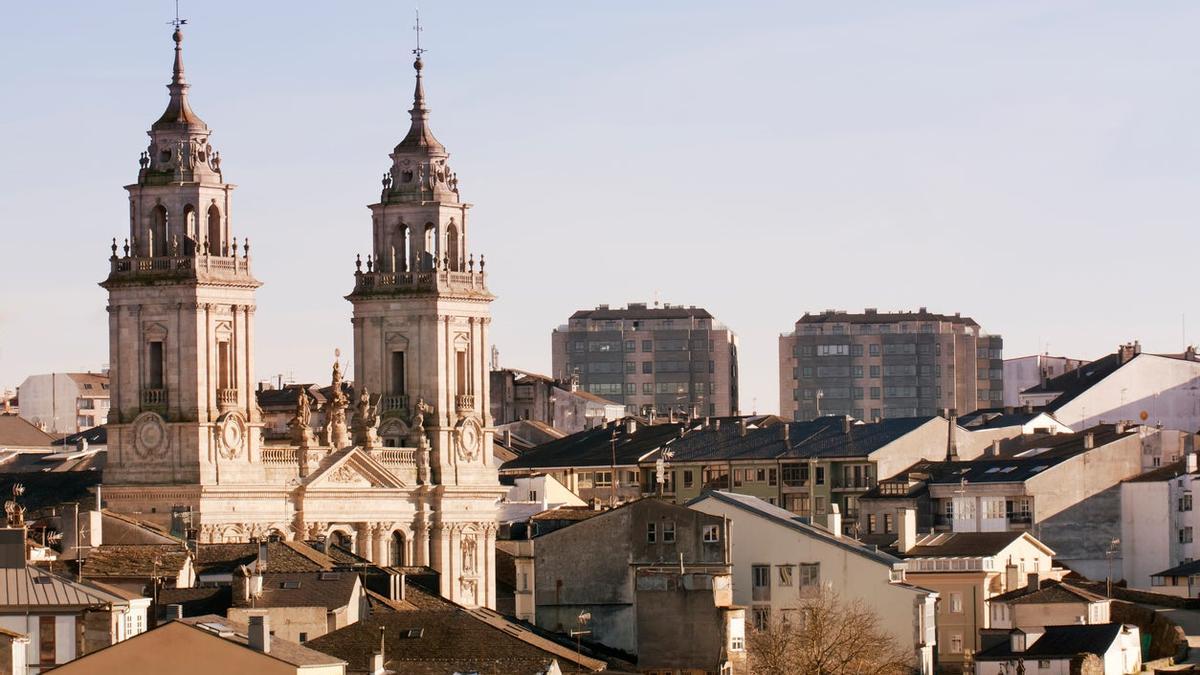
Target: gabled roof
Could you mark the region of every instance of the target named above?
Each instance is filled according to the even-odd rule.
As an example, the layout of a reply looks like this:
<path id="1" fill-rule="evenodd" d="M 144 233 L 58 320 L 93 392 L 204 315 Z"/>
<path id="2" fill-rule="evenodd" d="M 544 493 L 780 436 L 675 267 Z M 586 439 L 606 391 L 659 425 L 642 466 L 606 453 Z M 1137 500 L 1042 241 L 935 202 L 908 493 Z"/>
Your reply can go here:
<path id="1" fill-rule="evenodd" d="M 1117 623 L 1101 624 L 1069 625 L 1046 626 L 1044 633 L 1023 652 L 1012 652 L 1010 639 L 976 653 L 976 661 L 1005 660 L 1020 656 L 1030 660 L 1038 659 L 1069 658 L 1082 653 L 1091 653 L 1101 657 L 1105 654 L 1122 631 L 1124 625 Z"/>
<path id="2" fill-rule="evenodd" d="M 358 574 L 351 571 L 336 572 L 268 573 L 263 575 L 262 594 L 249 602 L 242 602 L 240 598 L 234 598 L 234 606 L 267 608 L 280 607 L 322 607 L 328 610 L 335 610 L 346 606 L 356 599 L 355 589 L 358 583 Z"/>
<path id="3" fill-rule="evenodd" d="M 650 425 L 637 424 L 634 433 L 629 433 L 625 421 L 621 420 L 614 426 L 603 426 L 583 431 L 539 445 L 501 466 L 501 470 L 520 469 L 545 469 L 563 467 L 610 467 L 613 459 L 613 441 L 615 432 L 615 457 L 617 466 L 634 465 L 652 450 L 678 436 L 683 425 L 678 423 Z"/>
<path id="4" fill-rule="evenodd" d="M 1187 562 L 1157 573 L 1150 575 L 1153 577 L 1183 577 L 1200 576 L 1200 560 Z"/>
<path id="5" fill-rule="evenodd" d="M 752 496 L 720 491 L 705 491 L 702 495 L 688 502 L 686 506 L 691 507 L 708 499 L 712 499 L 765 519 L 788 528 L 803 535 L 890 567 L 902 562 L 899 558 L 880 551 L 873 547 L 865 545 L 851 538 L 835 536 L 825 528 L 813 525 L 791 512 Z"/>
<path id="6" fill-rule="evenodd" d="M 1040 407 L 1036 407 L 1031 410 L 1026 410 L 1022 408 L 987 408 L 979 409 L 957 418 L 958 424 L 962 427 L 973 430 L 984 429 L 993 429 L 1017 426 L 1023 426 L 1035 420 L 1042 415 L 1052 416 Z"/>
<path id="7" fill-rule="evenodd" d="M 190 553 L 182 544 L 161 544 L 159 545 L 103 545 L 92 549 L 85 554 L 84 573 L 85 578 L 147 578 L 178 573 L 186 565 Z"/>
<path id="8" fill-rule="evenodd" d="M 33 424 L 16 414 L 8 413 L 0 413 L 0 448 L 7 447 L 50 447 L 56 437 L 43 431 Z"/>
<path id="9" fill-rule="evenodd" d="M 605 662 L 585 656 L 577 656 L 573 644 L 565 645 L 526 625 L 517 623 L 487 609 L 468 609 L 409 585 L 403 601 L 394 601 L 368 592 L 368 612 L 360 621 L 309 641 L 308 646 L 346 660 L 353 671 L 366 671 L 370 655 L 378 649 L 382 627 L 386 668 L 407 675 L 443 674 L 451 672 L 475 672 L 526 673 L 539 672 L 556 659 L 565 672 L 576 672 L 574 664 L 568 668 L 567 663 L 578 664 L 587 672 L 605 670 Z"/>
<path id="10" fill-rule="evenodd" d="M 1125 483 L 1161 482 L 1170 480 L 1186 474 L 1185 465 L 1184 460 L 1176 461 L 1145 472 L 1132 478 L 1121 481 Z"/>
<path id="11" fill-rule="evenodd" d="M 327 665 L 337 665 L 345 661 L 314 649 L 277 637 L 271 636 L 270 652 L 262 655 L 299 667 Z M 247 625 L 216 615 L 204 615 L 174 620 L 162 625 L 182 624 L 216 637 L 252 649 L 249 645 Z M 131 639 L 136 640 L 140 635 Z"/>
<path id="12" fill-rule="evenodd" d="M 99 373 L 84 372 L 82 373 L 66 373 L 67 377 L 74 381 L 80 387 L 82 396 L 97 396 L 108 397 L 107 391 L 109 387 L 110 379 L 107 374 Z"/>
<path id="13" fill-rule="evenodd" d="M 1021 392 L 1023 394 L 1058 394 L 1044 406 L 1048 411 L 1056 411 L 1085 392 L 1094 385 L 1120 369 L 1141 359 L 1150 358 L 1162 358 L 1186 361 L 1195 361 L 1194 355 L 1187 352 L 1180 354 L 1152 354 L 1135 351 L 1129 352 L 1134 348 L 1124 345 L 1117 353 L 1109 354 L 1095 361 L 1085 364 L 1074 370 L 1066 372 Z"/>
<path id="14" fill-rule="evenodd" d="M 1011 604 L 1075 604 L 1083 602 L 1089 603 L 1108 601 L 1106 597 L 1068 583 L 1052 580 L 1047 580 L 1038 586 L 1027 585 L 990 598 L 988 602 L 997 602 Z"/>
<path id="15" fill-rule="evenodd" d="M 895 553 L 902 558 L 988 557 L 998 555 L 1018 539 L 1025 538 L 1052 556 L 1053 551 L 1024 531 L 1010 531 L 1008 532 L 951 532 L 935 533 L 919 538 L 914 546 L 904 553 Z"/>
<path id="16" fill-rule="evenodd" d="M 265 573 L 275 573 L 329 571 L 334 568 L 335 562 L 332 558 L 304 544 L 290 541 L 269 541 L 267 545 L 267 563 Z M 231 573 L 239 567 L 252 565 L 258 558 L 259 550 L 259 543 L 220 543 L 198 544 L 195 565 L 197 574 L 214 574 Z"/>

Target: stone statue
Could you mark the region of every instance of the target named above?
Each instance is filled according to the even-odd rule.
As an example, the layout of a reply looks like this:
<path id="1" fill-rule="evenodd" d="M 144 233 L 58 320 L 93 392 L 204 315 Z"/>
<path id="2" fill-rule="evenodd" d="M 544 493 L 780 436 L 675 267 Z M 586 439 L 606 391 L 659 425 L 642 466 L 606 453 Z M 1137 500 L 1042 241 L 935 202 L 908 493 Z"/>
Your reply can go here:
<path id="1" fill-rule="evenodd" d="M 326 407 L 326 433 L 328 444 L 334 448 L 338 449 L 350 446 L 350 440 L 347 428 L 345 410 L 348 405 L 348 398 L 343 390 L 340 364 L 335 361 L 333 368 L 331 398 Z"/>
<path id="2" fill-rule="evenodd" d="M 476 556 L 477 552 L 476 543 L 476 536 L 473 534 L 468 534 L 463 536 L 462 545 L 462 570 L 464 574 L 472 574 L 476 572 Z"/>
<path id="3" fill-rule="evenodd" d="M 298 444 L 302 451 L 315 443 L 311 428 L 311 410 L 309 398 L 307 393 L 302 388 L 299 393 L 295 415 L 289 423 L 292 433 L 292 440 Z"/>
<path id="4" fill-rule="evenodd" d="M 355 411 L 355 416 L 353 425 L 354 443 L 368 450 L 380 447 L 377 429 L 379 419 L 376 406 L 371 405 L 371 397 L 365 386 L 359 396 Z"/>
<path id="5" fill-rule="evenodd" d="M 218 151 L 210 155 L 210 165 L 213 171 L 220 173 L 220 166 L 221 160 L 219 151 Z"/>

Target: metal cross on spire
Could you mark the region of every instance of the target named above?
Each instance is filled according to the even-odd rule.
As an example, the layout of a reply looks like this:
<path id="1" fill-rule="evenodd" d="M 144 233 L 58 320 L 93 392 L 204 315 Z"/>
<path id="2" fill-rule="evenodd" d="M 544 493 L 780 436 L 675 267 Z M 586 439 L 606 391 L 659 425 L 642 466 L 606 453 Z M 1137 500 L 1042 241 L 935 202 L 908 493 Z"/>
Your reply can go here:
<path id="1" fill-rule="evenodd" d="M 414 27 L 414 31 L 416 35 L 416 46 L 413 52 L 419 60 L 424 52 L 427 51 L 420 46 L 420 40 L 422 29 L 420 22 L 419 6 L 415 9 L 416 21 Z"/>
<path id="2" fill-rule="evenodd" d="M 166 23 L 173 25 L 177 30 L 183 25 L 187 25 L 187 19 L 180 19 L 179 4 L 179 0 L 175 0 L 175 19 Z"/>

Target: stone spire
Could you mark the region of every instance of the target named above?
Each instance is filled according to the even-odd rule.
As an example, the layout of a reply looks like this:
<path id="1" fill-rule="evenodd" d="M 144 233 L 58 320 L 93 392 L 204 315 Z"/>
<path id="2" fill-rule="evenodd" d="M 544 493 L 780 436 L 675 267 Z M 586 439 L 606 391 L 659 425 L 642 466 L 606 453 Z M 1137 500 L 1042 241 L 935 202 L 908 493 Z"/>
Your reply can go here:
<path id="1" fill-rule="evenodd" d="M 399 153 L 419 152 L 428 156 L 446 156 L 446 149 L 434 136 L 428 124 L 429 111 L 425 104 L 422 71 L 424 66 L 422 58 L 419 54 L 413 64 L 416 74 L 413 106 L 410 111 L 411 121 L 410 130 L 403 140 L 395 147 L 394 152 Z"/>
<path id="2" fill-rule="evenodd" d="M 390 156 L 393 161 L 392 169 L 384 177 L 381 201 L 385 203 L 434 201 L 442 203 L 458 203 L 458 179 L 448 165 L 448 152 L 432 133 L 429 123 L 429 110 L 426 106 L 422 72 L 424 67 L 422 56 L 423 50 L 418 47 L 413 65 L 416 75 L 410 128 L 406 136 L 394 148 Z"/>
<path id="3" fill-rule="evenodd" d="M 172 37 L 175 44 L 175 50 L 172 79 L 168 87 L 170 94 L 168 106 L 162 115 L 152 126 L 152 130 L 172 130 L 207 131 L 207 125 L 191 110 L 187 95 L 188 85 L 186 81 L 182 57 L 182 45 L 183 35 L 181 29 L 177 26 Z"/>

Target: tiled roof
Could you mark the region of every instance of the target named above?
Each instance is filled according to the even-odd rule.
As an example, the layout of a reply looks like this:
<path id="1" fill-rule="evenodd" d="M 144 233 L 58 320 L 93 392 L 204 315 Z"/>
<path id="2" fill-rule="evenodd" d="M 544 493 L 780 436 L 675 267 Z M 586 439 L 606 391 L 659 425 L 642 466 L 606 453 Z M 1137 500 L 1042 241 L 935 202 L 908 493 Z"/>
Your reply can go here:
<path id="1" fill-rule="evenodd" d="M 0 447 L 50 447 L 55 437 L 43 431 L 30 422 L 15 414 L 6 414 L 0 413 Z"/>
<path id="2" fill-rule="evenodd" d="M 1028 645 L 1024 652 L 1014 653 L 1011 648 L 1011 640 L 1006 640 L 976 654 L 976 661 L 1006 660 L 1019 656 L 1031 661 L 1035 659 L 1068 658 L 1085 652 L 1103 656 L 1117 638 L 1123 628 L 1122 624 L 1116 623 L 1105 624 L 1045 626 L 1045 631 L 1032 645 Z"/>
<path id="3" fill-rule="evenodd" d="M 818 313 L 807 313 L 798 320 L 797 324 L 844 323 L 858 324 L 863 323 L 894 323 L 915 321 L 926 322 L 948 322 L 972 326 L 979 326 L 972 318 L 956 315 L 951 315 L 931 313 L 923 309 L 917 312 L 887 312 L 883 313 L 875 312 L 851 313 L 835 311 L 829 311 Z"/>
<path id="4" fill-rule="evenodd" d="M 836 537 L 826 529 L 810 524 L 791 512 L 752 496 L 716 491 L 708 491 L 687 503 L 689 507 L 708 499 L 714 499 L 788 528 L 809 537 L 887 566 L 901 563 L 900 559 L 892 555 L 879 551 L 875 547 L 865 545 L 851 538 L 843 537 Z"/>
<path id="5" fill-rule="evenodd" d="M 371 593 L 368 614 L 358 622 L 309 641 L 308 646 L 347 661 L 351 671 L 366 671 L 371 654 L 378 649 L 382 627 L 386 668 L 407 675 L 442 675 L 453 672 L 537 673 L 556 659 L 565 672 L 577 672 L 574 664 L 578 663 L 588 672 L 605 670 L 605 662 L 587 657 L 577 657 L 573 645 L 567 646 L 489 610 L 467 609 L 409 586 L 405 601 L 391 601 Z"/>
<path id="6" fill-rule="evenodd" d="M 274 573 L 328 571 L 333 569 L 336 563 L 332 558 L 303 544 L 286 541 L 273 541 L 267 543 L 268 560 L 265 572 Z M 211 544 L 199 544 L 195 563 L 197 574 L 212 574 L 231 573 L 240 566 L 253 564 L 258 558 L 259 550 L 259 543 L 213 543 Z"/>
<path id="7" fill-rule="evenodd" d="M 279 607 L 323 607 L 328 610 L 334 610 L 346 606 L 356 598 L 354 592 L 358 579 L 357 574 L 351 571 L 339 572 L 271 573 L 263 574 L 263 587 L 262 594 L 249 603 L 242 602 L 240 598 L 234 598 L 234 605 L 266 608 Z"/>
<path id="8" fill-rule="evenodd" d="M 0 568 L 0 607 L 5 609 L 35 607 L 78 607 L 122 602 L 126 599 L 90 585 L 74 581 L 31 565 L 19 568 Z"/>
<path id="9" fill-rule="evenodd" d="M 149 578 L 154 575 L 164 575 L 176 573 L 184 567 L 190 554 L 185 546 L 176 544 L 162 544 L 158 545 L 105 545 L 92 549 L 87 553 L 84 564 L 84 577 Z"/>
<path id="10" fill-rule="evenodd" d="M 615 426 L 605 426 L 583 431 L 539 445 L 503 465 L 500 469 L 535 469 L 565 467 L 609 467 L 612 461 L 614 431 L 616 435 L 615 456 L 618 467 L 635 464 L 647 453 L 673 438 L 678 438 L 682 424 L 669 424 L 645 425 L 639 423 L 632 434 L 628 433 L 626 423 L 622 421 Z"/>
<path id="11" fill-rule="evenodd" d="M 298 667 L 329 665 L 336 665 L 345 661 L 314 649 L 277 637 L 271 637 L 270 653 L 265 655 Z M 249 648 L 246 625 L 217 615 L 202 615 L 169 622 L 165 626 L 180 623 L 218 638 Z"/>

